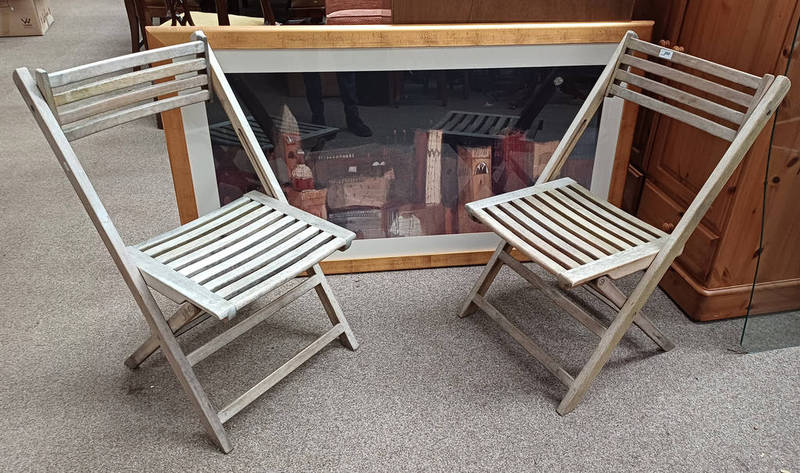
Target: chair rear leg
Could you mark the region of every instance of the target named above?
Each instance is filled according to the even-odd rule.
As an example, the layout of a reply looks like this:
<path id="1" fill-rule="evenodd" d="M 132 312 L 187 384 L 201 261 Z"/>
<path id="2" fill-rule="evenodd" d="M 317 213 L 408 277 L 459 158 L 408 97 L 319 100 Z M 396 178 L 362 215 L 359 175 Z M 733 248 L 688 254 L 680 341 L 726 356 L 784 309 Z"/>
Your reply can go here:
<path id="1" fill-rule="evenodd" d="M 633 323 L 658 345 L 664 351 L 671 351 L 676 345 L 670 340 L 640 311 L 633 320 Z M 614 284 L 610 278 L 603 276 L 589 285 L 606 297 L 615 307 L 617 311 L 623 306 L 628 297 Z"/>
<path id="2" fill-rule="evenodd" d="M 476 311 L 478 307 L 473 301 L 476 295 L 484 296 L 493 282 L 503 265 L 500 255 L 511 250 L 511 245 L 504 241 L 502 241 L 492 255 L 486 266 L 465 300 L 459 313 L 459 317 L 464 318 Z"/>
<path id="3" fill-rule="evenodd" d="M 173 333 L 177 331 L 202 314 L 203 310 L 190 303 L 184 302 L 169 319 L 168 326 Z M 124 362 L 127 367 L 134 370 L 160 347 L 159 340 L 155 334 L 151 334 L 151 336 L 131 355 Z"/>
<path id="4" fill-rule="evenodd" d="M 354 351 L 357 350 L 359 345 L 327 280 L 324 274 L 318 264 L 309 269 L 309 274 L 318 276 L 320 283 L 314 288 L 321 301 L 330 320 L 333 325 L 341 324 L 344 330 L 339 337 L 340 342 L 346 347 Z"/>

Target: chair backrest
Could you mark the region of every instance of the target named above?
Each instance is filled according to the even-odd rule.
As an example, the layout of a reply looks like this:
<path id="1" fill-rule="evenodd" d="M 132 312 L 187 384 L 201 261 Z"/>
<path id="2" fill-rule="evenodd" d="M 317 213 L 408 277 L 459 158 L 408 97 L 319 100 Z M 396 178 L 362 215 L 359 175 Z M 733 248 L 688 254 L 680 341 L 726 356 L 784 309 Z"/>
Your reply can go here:
<path id="1" fill-rule="evenodd" d="M 51 73 L 38 68 L 34 73 L 37 85 L 68 140 L 72 141 L 132 120 L 207 100 L 212 96 L 209 84 L 208 62 L 206 56 L 207 47 L 204 39 L 174 46 L 136 53 Z M 143 68 L 154 63 L 159 65 Z"/>
<path id="2" fill-rule="evenodd" d="M 624 37 L 537 181 L 537 185 L 556 177 L 567 158 L 605 97 L 618 97 L 699 129 L 731 143 L 717 165 L 671 234 L 669 243 L 663 251 L 671 252 L 672 247 L 677 248 L 675 256 L 681 252 L 684 244 L 724 185 L 731 176 L 752 144 L 788 91 L 790 83 L 787 77 L 767 74 L 760 77 L 683 53 L 639 40 L 630 30 Z"/>
<path id="3" fill-rule="evenodd" d="M 38 69 L 33 76 L 26 67 L 14 71 L 14 80 L 110 253 L 135 295 L 141 296 L 141 284 L 138 273 L 128 259 L 125 246 L 72 148 L 70 142 L 86 136 L 139 118 L 209 100 L 213 91 L 229 118 L 267 194 L 281 201 L 286 199 L 251 128 L 202 32 L 197 31 L 188 43 L 136 53 L 51 73 Z M 147 64 L 153 67 L 136 70 Z"/>

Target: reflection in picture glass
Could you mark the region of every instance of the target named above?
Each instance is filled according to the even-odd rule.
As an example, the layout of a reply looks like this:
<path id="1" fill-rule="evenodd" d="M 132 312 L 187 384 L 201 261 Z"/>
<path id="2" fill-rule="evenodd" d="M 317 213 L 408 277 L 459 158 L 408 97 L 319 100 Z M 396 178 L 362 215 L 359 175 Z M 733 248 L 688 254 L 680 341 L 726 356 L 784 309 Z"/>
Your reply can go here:
<path id="1" fill-rule="evenodd" d="M 533 185 L 602 70 L 597 66 L 426 71 L 234 74 L 227 75 L 291 204 L 354 231 L 361 239 L 481 232 L 487 229 L 469 218 L 464 206 L 468 202 Z M 208 104 L 210 132 L 220 199 L 224 205 L 260 185 L 234 131 L 217 103 Z M 561 172 L 588 188 L 591 180 L 599 123 L 597 114 Z"/>

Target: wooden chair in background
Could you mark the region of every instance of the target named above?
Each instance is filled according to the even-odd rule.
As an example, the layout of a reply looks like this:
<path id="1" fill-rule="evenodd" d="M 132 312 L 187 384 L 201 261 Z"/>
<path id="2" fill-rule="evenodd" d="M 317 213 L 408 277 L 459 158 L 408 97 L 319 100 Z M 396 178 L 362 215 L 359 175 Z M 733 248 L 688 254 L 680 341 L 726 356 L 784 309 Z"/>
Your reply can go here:
<path id="1" fill-rule="evenodd" d="M 631 324 L 635 324 L 665 351 L 674 347 L 640 311 L 675 258 L 680 255 L 687 240 L 788 91 L 790 83 L 787 77 L 767 75 L 759 77 L 682 53 L 638 40 L 634 32 L 627 32 L 534 186 L 466 204 L 470 214 L 495 232 L 502 240 L 459 312 L 463 317 L 481 308 L 564 384 L 569 390 L 556 410 L 564 416 L 577 406 Z M 730 143 L 725 153 L 671 234 L 667 234 L 595 196 L 569 178 L 556 179 L 567 158 L 605 97 L 618 97 L 702 130 Z M 599 344 L 575 378 L 487 301 L 486 294 L 502 265 L 507 265 L 599 337 Z M 509 253 L 513 247 L 557 278 L 562 290 L 582 286 L 618 312 L 609 326 L 582 309 L 561 291 L 552 287 Z M 627 297 L 611 281 L 644 269 L 644 274 L 631 294 Z M 665 62 L 680 66 L 670 68 Z"/>
<path id="2" fill-rule="evenodd" d="M 191 10 L 191 5 L 187 6 L 185 0 L 166 0 L 168 14 L 171 19 L 171 25 L 175 26 L 179 24 L 183 26 L 187 25 L 194 26 L 245 26 L 276 25 L 275 17 L 269 0 L 259 0 L 262 12 L 262 17 L 254 17 L 238 15 L 230 15 L 229 13 L 227 0 L 215 0 L 216 9 L 216 13 L 211 13 L 194 10 Z"/>
<path id="3" fill-rule="evenodd" d="M 318 263 L 334 251 L 347 249 L 355 234 L 289 205 L 203 33 L 196 32 L 189 43 L 146 51 L 51 73 L 38 69 L 32 74 L 26 67 L 15 70 L 14 79 L 146 319 L 152 336 L 125 361 L 128 367 L 135 368 L 160 347 L 200 417 L 209 436 L 224 453 L 232 448 L 222 424 L 335 339 L 354 351 L 358 345 Z M 214 96 L 220 101 L 267 194 L 254 191 L 212 213 L 127 249 L 71 147 L 70 142 L 135 119 L 207 101 Z M 311 289 L 316 291 L 333 327 L 259 383 L 218 411 L 214 409 L 194 373 L 193 366 Z M 245 319 L 186 355 L 175 338 L 204 319 L 228 320 L 256 300 L 301 275 L 308 277 Z M 180 305 L 177 312 L 166 321 L 150 290 L 157 291 Z M 161 64 L 129 72 L 154 63 Z"/>

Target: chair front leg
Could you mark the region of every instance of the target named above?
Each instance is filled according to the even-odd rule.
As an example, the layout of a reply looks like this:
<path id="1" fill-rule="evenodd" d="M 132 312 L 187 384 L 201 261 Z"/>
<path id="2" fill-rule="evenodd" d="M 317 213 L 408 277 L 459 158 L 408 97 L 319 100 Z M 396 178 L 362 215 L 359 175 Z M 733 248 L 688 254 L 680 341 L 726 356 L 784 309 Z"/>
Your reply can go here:
<path id="1" fill-rule="evenodd" d="M 346 347 L 354 351 L 358 349 L 359 345 L 344 315 L 340 305 L 336 299 L 330 286 L 326 278 L 319 265 L 317 263 L 308 270 L 311 276 L 317 275 L 320 282 L 315 288 L 315 290 L 322 303 L 325 310 L 330 320 L 333 325 L 341 324 L 344 330 L 339 337 L 340 342 Z"/>
<path id="2" fill-rule="evenodd" d="M 512 246 L 503 240 L 495 250 L 480 276 L 476 282 L 465 300 L 459 313 L 459 317 L 464 318 L 476 311 L 478 307 L 473 301 L 476 295 L 484 296 L 493 282 L 503 265 L 503 263 L 500 257 L 503 252 L 509 252 Z"/>
<path id="3" fill-rule="evenodd" d="M 219 417 L 198 380 L 190 364 L 151 293 L 144 283 L 143 279 L 139 278 L 134 295 L 142 298 L 140 308 L 153 333 L 158 337 L 162 351 L 174 373 L 201 418 L 201 422 L 205 430 L 214 443 L 225 453 L 231 452 L 232 447 Z"/>
<path id="4" fill-rule="evenodd" d="M 582 399 L 593 381 L 607 362 L 611 354 L 632 324 L 636 312 L 631 310 L 621 311 L 602 335 L 599 344 L 570 387 L 567 393 L 557 408 L 557 412 L 561 415 L 566 415 L 576 408 Z"/>

